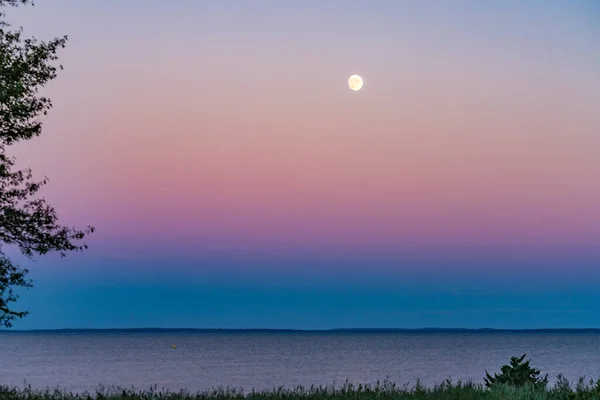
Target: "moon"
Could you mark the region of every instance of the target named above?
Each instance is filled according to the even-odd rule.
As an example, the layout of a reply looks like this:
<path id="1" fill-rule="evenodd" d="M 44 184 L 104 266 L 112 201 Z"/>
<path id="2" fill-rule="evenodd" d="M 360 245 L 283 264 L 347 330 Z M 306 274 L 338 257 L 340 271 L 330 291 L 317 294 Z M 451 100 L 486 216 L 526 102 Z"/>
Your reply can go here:
<path id="1" fill-rule="evenodd" d="M 363 79 L 358 75 L 352 75 L 348 80 L 348 85 L 352 91 L 358 91 L 362 88 L 363 84 Z"/>

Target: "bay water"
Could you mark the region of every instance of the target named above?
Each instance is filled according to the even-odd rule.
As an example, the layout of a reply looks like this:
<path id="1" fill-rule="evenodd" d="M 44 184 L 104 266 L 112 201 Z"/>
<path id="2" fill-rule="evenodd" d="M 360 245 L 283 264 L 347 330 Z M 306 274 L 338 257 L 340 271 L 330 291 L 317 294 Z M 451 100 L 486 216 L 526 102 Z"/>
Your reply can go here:
<path id="1" fill-rule="evenodd" d="M 496 372 L 514 356 L 527 355 L 533 366 L 548 374 L 552 383 L 560 372 L 570 380 L 582 377 L 600 379 L 600 333 L 478 333 L 386 333 L 306 332 L 264 333 L 260 332 L 210 333 L 201 332 L 127 333 L 13 333 L 0 335 L 0 385 L 22 386 L 26 383 L 37 389 L 58 388 L 74 392 L 93 392 L 102 385 L 146 390 L 154 386 L 164 390 L 194 392 L 219 387 L 237 388 L 245 391 L 298 386 L 339 386 L 345 382 L 370 384 L 387 379 L 401 386 L 407 383 L 412 387 L 418 379 L 427 387 L 446 380 L 483 382 L 485 371 Z"/>

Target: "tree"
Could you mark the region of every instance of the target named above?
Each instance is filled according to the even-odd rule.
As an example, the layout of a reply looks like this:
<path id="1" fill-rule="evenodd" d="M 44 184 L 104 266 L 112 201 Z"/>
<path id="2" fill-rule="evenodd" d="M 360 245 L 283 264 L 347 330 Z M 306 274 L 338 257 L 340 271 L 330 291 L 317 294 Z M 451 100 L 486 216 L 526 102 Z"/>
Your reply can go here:
<path id="1" fill-rule="evenodd" d="M 4 254 L 3 245 L 15 246 L 29 259 L 51 252 L 58 252 L 64 257 L 68 252 L 85 250 L 88 246 L 80 241 L 94 230 L 93 226 L 80 230 L 59 225 L 56 210 L 42 198 L 36 196 L 41 188 L 48 183 L 48 179 L 34 181 L 31 169 L 15 169 L 15 158 L 7 155 L 7 148 L 20 141 L 28 140 L 40 135 L 42 131 L 42 122 L 39 118 L 47 113 L 52 106 L 51 100 L 39 94 L 39 89 L 57 76 L 57 67 L 53 65 L 57 58 L 56 52 L 65 46 L 67 37 L 56 38 L 47 42 L 22 37 L 22 28 L 14 29 L 5 21 L 4 7 L 33 4 L 32 0 L 0 0 L 0 325 L 10 327 L 15 319 L 27 316 L 27 311 L 15 311 L 8 306 L 18 300 L 17 287 L 28 288 L 32 286 L 32 281 L 26 278 L 28 271 L 15 264 Z"/>
<path id="2" fill-rule="evenodd" d="M 526 384 L 530 384 L 538 388 L 545 388 L 548 382 L 548 374 L 540 378 L 540 370 L 530 367 L 530 360 L 524 361 L 526 354 L 524 354 L 520 357 L 511 357 L 510 361 L 510 365 L 505 365 L 501 367 L 501 375 L 496 374 L 492 377 L 486 370 L 486 376 L 484 379 L 486 387 L 491 387 L 496 384 L 506 384 L 514 386 L 522 386 Z"/>

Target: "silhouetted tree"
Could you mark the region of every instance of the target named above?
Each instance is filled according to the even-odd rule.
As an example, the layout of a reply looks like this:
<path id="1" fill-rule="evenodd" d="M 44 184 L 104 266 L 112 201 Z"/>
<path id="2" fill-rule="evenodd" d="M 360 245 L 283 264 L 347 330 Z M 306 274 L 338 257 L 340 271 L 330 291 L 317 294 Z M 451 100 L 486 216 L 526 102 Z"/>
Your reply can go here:
<path id="1" fill-rule="evenodd" d="M 32 287 L 31 281 L 26 278 L 28 270 L 21 268 L 6 257 L 2 245 L 11 245 L 19 248 L 22 253 L 29 258 L 55 251 L 65 256 L 67 252 L 84 250 L 87 246 L 78 242 L 95 229 L 91 227 L 79 230 L 59 225 L 56 211 L 43 198 L 35 197 L 41 187 L 48 182 L 47 178 L 40 181 L 33 180 L 31 169 L 14 169 L 15 159 L 7 155 L 7 148 L 17 142 L 41 135 L 42 123 L 38 117 L 45 115 L 52 106 L 49 99 L 40 95 L 37 90 L 56 77 L 57 67 L 52 65 L 57 59 L 57 50 L 64 47 L 68 37 L 56 38 L 47 42 L 22 37 L 22 28 L 14 29 L 5 21 L 4 7 L 32 4 L 31 0 L 0 0 L 0 325 L 10 327 L 15 319 L 25 316 L 28 312 L 12 310 L 9 305 L 18 299 L 15 287 Z"/>
<path id="2" fill-rule="evenodd" d="M 520 357 L 511 357 L 509 365 L 505 365 L 501 367 L 501 374 L 494 374 L 493 378 L 486 370 L 486 376 L 484 380 L 486 387 L 491 387 L 496 384 L 506 384 L 518 387 L 527 384 L 531 384 L 538 388 L 545 388 L 548 382 L 548 376 L 540 377 L 540 370 L 530 367 L 530 360 L 524 361 L 526 354 L 524 354 Z"/>

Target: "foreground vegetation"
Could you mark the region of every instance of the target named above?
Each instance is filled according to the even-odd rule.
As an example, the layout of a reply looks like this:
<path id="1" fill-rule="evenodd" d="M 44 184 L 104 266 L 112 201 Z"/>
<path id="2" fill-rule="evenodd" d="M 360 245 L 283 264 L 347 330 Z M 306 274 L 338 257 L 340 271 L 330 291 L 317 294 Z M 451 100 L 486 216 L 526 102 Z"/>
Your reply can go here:
<path id="1" fill-rule="evenodd" d="M 547 375 L 542 376 L 540 370 L 530 366 L 530 361 L 525 359 L 525 354 L 520 357 L 512 357 L 509 364 L 502 366 L 499 374 L 491 375 L 485 370 L 484 384 L 470 382 L 453 384 L 450 379 L 429 389 L 418 382 L 412 388 L 407 385 L 399 387 L 394 383 L 386 380 L 373 386 L 354 385 L 347 383 L 341 387 L 280 388 L 266 391 L 252 391 L 248 393 L 233 389 L 218 389 L 198 393 L 158 391 L 156 387 L 148 391 L 139 391 L 115 387 L 106 389 L 101 387 L 93 394 L 88 393 L 78 394 L 69 393 L 58 390 L 34 390 L 29 386 L 22 388 L 12 388 L 0 386 L 0 400 L 87 400 L 91 399 L 104 400 L 189 400 L 193 399 L 202 400 L 397 400 L 412 399 L 435 400 L 465 400 L 469 399 L 512 400 L 522 399 L 535 400 L 539 399 L 558 400 L 600 400 L 600 380 L 585 382 L 582 377 L 574 386 L 563 376 L 559 375 L 555 384 L 549 388 Z"/>
<path id="2" fill-rule="evenodd" d="M 287 389 L 281 388 L 265 391 L 245 393 L 232 389 L 220 389 L 197 393 L 160 391 L 155 388 L 148 391 L 136 391 L 131 389 L 109 388 L 101 388 L 94 393 L 74 394 L 55 390 L 37 391 L 27 387 L 23 389 L 0 387 L 0 399 L 5 400 L 88 400 L 94 398 L 100 400 L 209 400 L 387 400 L 421 399 L 426 400 L 459 400 L 478 399 L 501 400 L 523 399 L 532 400 L 542 399 L 555 400 L 585 400 L 600 399 L 600 380 L 586 383 L 581 379 L 573 386 L 565 379 L 559 376 L 558 382 L 551 387 L 540 388 L 530 383 L 519 386 L 502 383 L 490 387 L 472 382 L 452 384 L 449 380 L 432 388 L 424 387 L 418 383 L 411 387 L 406 386 L 400 387 L 388 381 L 369 386 L 347 384 L 340 388 L 326 387 L 319 387 Z"/>

